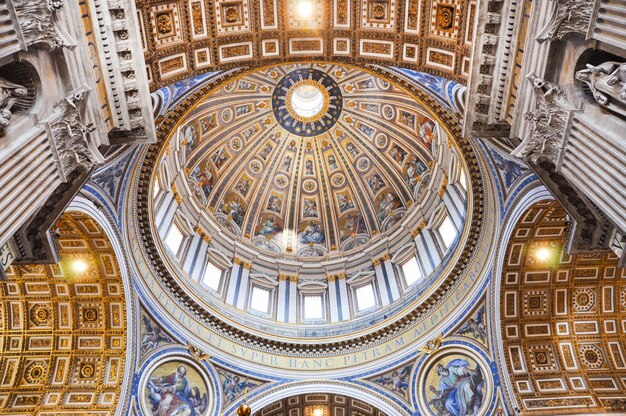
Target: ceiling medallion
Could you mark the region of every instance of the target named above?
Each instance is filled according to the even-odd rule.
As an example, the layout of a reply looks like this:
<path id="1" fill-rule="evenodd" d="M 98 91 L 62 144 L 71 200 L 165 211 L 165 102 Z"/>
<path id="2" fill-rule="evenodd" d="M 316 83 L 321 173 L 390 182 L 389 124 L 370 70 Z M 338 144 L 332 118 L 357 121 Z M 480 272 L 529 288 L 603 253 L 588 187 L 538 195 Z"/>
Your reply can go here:
<path id="1" fill-rule="evenodd" d="M 286 74 L 277 84 L 272 95 L 272 107 L 275 118 L 281 126 L 291 133 L 304 137 L 311 137 L 323 134 L 333 127 L 340 115 L 343 107 L 343 99 L 341 90 L 336 81 L 328 74 L 320 70 L 312 68 L 300 68 Z"/>

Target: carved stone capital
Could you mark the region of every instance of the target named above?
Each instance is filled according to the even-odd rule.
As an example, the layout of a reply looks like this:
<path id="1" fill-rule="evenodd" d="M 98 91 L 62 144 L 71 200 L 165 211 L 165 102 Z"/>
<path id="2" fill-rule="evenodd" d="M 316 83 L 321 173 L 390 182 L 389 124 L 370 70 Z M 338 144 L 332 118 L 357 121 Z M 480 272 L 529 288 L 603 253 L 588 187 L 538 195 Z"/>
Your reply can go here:
<path id="1" fill-rule="evenodd" d="M 55 105 L 56 118 L 46 124 L 50 135 L 53 141 L 57 156 L 64 178 L 68 178 L 73 171 L 80 166 L 89 171 L 96 164 L 102 161 L 102 157 L 97 150 L 92 149 L 91 145 L 92 141 L 90 136 L 95 131 L 96 127 L 90 123 L 85 124 L 82 120 L 80 109 L 80 105 L 86 93 L 86 90 L 79 90 Z"/>
<path id="2" fill-rule="evenodd" d="M 585 0 L 551 0 L 553 3 L 553 9 L 550 21 L 543 29 L 535 39 L 541 43 L 547 40 L 553 41 L 557 39 L 561 40 L 566 36 L 570 34 L 581 34 L 586 35 L 590 24 L 590 20 L 594 6 L 595 1 Z"/>
<path id="3" fill-rule="evenodd" d="M 566 94 L 556 85 L 540 78 L 531 72 L 527 77 L 528 81 L 532 83 L 536 100 L 535 111 L 526 114 L 525 118 L 531 125 L 530 133 L 512 153 L 512 155 L 523 159 L 527 159 L 534 163 L 538 163 L 542 160 L 547 160 L 556 166 L 559 159 L 563 137 L 571 113 L 574 109 L 570 106 Z"/>
<path id="4" fill-rule="evenodd" d="M 43 45 L 52 50 L 59 48 L 68 48 L 73 49 L 75 45 L 70 36 L 63 29 L 63 23 L 59 22 L 58 12 L 64 5 L 64 0 L 11 0 L 17 17 L 19 27 L 27 47 L 33 45 Z"/>
<path id="5" fill-rule="evenodd" d="M 21 85 L 13 83 L 3 78 L 0 78 L 0 129 L 3 129 L 9 126 L 12 115 L 11 110 L 14 104 L 16 104 L 18 100 L 27 96 L 28 92 L 27 88 Z"/>

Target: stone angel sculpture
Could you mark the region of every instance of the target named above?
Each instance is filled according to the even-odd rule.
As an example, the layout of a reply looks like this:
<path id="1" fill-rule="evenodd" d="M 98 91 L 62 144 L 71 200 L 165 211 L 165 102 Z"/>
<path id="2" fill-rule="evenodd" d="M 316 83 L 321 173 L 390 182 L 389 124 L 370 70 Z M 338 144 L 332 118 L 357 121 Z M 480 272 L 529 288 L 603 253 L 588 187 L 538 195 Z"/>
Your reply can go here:
<path id="1" fill-rule="evenodd" d="M 612 61 L 608 61 L 596 66 L 588 64 L 586 69 L 578 71 L 575 76 L 579 80 L 586 84 L 590 89 L 596 102 L 607 109 L 626 118 L 626 63 L 620 63 Z"/>
<path id="2" fill-rule="evenodd" d="M 3 78 L 0 78 L 0 128 L 5 128 L 9 126 L 12 115 L 11 109 L 18 100 L 28 95 L 28 91 L 24 86 L 13 83 Z"/>

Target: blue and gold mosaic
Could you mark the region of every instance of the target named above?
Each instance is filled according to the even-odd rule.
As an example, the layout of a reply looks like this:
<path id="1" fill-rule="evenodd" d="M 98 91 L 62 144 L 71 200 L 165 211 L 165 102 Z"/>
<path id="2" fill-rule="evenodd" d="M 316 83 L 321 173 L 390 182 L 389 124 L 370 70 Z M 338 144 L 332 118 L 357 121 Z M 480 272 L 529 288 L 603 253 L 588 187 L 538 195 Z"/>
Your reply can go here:
<path id="1" fill-rule="evenodd" d="M 343 98 L 341 90 L 336 81 L 328 74 L 320 70 L 312 68 L 300 68 L 286 74 L 277 84 L 272 95 L 272 107 L 275 118 L 282 127 L 292 133 L 304 137 L 311 137 L 323 134 L 332 128 L 339 118 L 343 107 Z M 308 85 L 318 88 L 324 98 L 320 112 L 310 117 L 301 117 L 293 110 L 292 97 L 295 89 L 303 85 Z"/>

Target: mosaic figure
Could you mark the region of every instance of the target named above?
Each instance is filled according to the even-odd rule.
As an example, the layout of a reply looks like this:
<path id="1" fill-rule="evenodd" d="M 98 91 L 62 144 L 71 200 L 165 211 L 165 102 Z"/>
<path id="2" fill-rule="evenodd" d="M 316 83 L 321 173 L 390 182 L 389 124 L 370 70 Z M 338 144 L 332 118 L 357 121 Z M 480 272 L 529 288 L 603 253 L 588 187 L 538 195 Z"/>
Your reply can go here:
<path id="1" fill-rule="evenodd" d="M 419 125 L 419 133 L 421 137 L 423 142 L 430 148 L 430 144 L 434 141 L 435 137 L 435 133 L 436 125 L 432 120 L 427 119 Z"/>
<path id="2" fill-rule="evenodd" d="M 330 154 L 332 155 L 329 155 L 328 160 L 329 166 L 331 170 L 334 170 L 338 168 L 338 166 L 334 155 Z"/>
<path id="3" fill-rule="evenodd" d="M 366 125 L 362 124 L 360 126 L 361 133 L 362 132 L 367 136 L 371 138 L 373 135 L 375 131 L 374 129 Z"/>
<path id="4" fill-rule="evenodd" d="M 310 160 L 306 160 L 305 165 L 305 174 L 310 176 L 314 175 L 313 166 L 313 162 Z"/>
<path id="5" fill-rule="evenodd" d="M 303 199 L 303 217 L 307 218 L 308 217 L 318 217 L 317 203 L 316 200 Z"/>
<path id="6" fill-rule="evenodd" d="M 301 243 L 306 244 L 310 243 L 321 244 L 325 241 L 325 236 L 321 227 L 317 224 L 313 223 L 309 223 L 304 229 L 304 230 L 298 233 L 298 241 Z"/>
<path id="7" fill-rule="evenodd" d="M 358 149 L 350 142 L 348 144 L 347 142 L 346 148 L 348 151 L 352 156 L 353 157 L 355 157 L 360 153 Z"/>
<path id="8" fill-rule="evenodd" d="M 368 180 L 368 184 L 373 194 L 377 194 L 386 184 L 378 173 L 373 174 Z"/>
<path id="9" fill-rule="evenodd" d="M 407 184 L 411 192 L 413 192 L 421 176 L 421 174 L 427 170 L 427 166 L 416 156 L 409 164 L 406 175 Z"/>
<path id="10" fill-rule="evenodd" d="M 289 170 L 291 166 L 292 159 L 291 155 L 286 155 L 282 162 L 281 170 L 285 171 L 289 171 Z"/>
<path id="11" fill-rule="evenodd" d="M 202 134 L 204 134 L 216 127 L 216 119 L 215 114 L 213 114 L 201 120 L 201 122 L 200 122 Z"/>
<path id="12" fill-rule="evenodd" d="M 272 211 L 278 213 L 280 213 L 282 202 L 280 197 L 276 195 L 271 195 L 269 199 L 268 203 L 266 207 L 266 210 Z"/>
<path id="13" fill-rule="evenodd" d="M 396 144 L 395 143 L 390 152 L 390 155 L 393 159 L 398 165 L 402 165 L 404 161 L 408 154 L 406 151 Z"/>
<path id="14" fill-rule="evenodd" d="M 355 237 L 356 235 L 366 233 L 367 229 L 363 217 L 359 214 L 349 214 L 346 218 L 340 221 L 340 241 L 342 242 L 349 238 Z"/>
<path id="15" fill-rule="evenodd" d="M 352 209 L 355 207 L 353 202 L 349 194 L 337 194 L 337 201 L 340 213 L 341 212 L 343 212 L 347 210 Z"/>
<path id="16" fill-rule="evenodd" d="M 415 129 L 415 123 L 416 119 L 415 115 L 409 112 L 405 111 L 401 111 L 400 116 L 400 122 L 405 125 L 411 129 Z"/>
<path id="17" fill-rule="evenodd" d="M 487 335 L 486 328 L 484 322 L 484 315 L 485 309 L 484 305 L 477 311 L 475 316 L 467 320 L 467 321 L 462 327 L 458 329 L 457 334 L 463 335 L 467 335 L 484 343 L 487 339 Z"/>
<path id="18" fill-rule="evenodd" d="M 391 216 L 394 210 L 398 205 L 397 197 L 392 193 L 388 192 L 382 199 L 379 205 L 378 218 L 381 223 L 385 220 Z"/>
<path id="19" fill-rule="evenodd" d="M 282 229 L 279 224 L 276 220 L 274 216 L 268 216 L 266 220 L 262 222 L 259 227 L 258 234 L 267 238 L 271 238 L 282 231 Z"/>
<path id="20" fill-rule="evenodd" d="M 238 117 L 246 114 L 250 112 L 250 107 L 251 106 L 247 105 L 236 106 L 236 116 Z"/>
<path id="21" fill-rule="evenodd" d="M 246 197 L 251 185 L 251 180 L 246 178 L 244 178 L 239 181 L 235 187 L 235 188 L 242 196 Z"/>
<path id="22" fill-rule="evenodd" d="M 408 385 L 408 378 L 411 372 L 411 365 L 403 367 L 400 371 L 394 370 L 391 374 L 387 374 L 376 378 L 373 381 L 384 386 L 389 386 L 392 392 L 398 393 L 405 396 L 407 391 Z"/>
<path id="23" fill-rule="evenodd" d="M 194 125 L 189 124 L 184 127 L 183 133 L 183 142 L 185 150 L 185 155 L 187 158 L 196 146 L 196 130 Z"/>
<path id="24" fill-rule="evenodd" d="M 141 350 L 142 354 L 143 354 L 158 347 L 161 343 L 165 343 L 172 342 L 171 338 L 162 331 L 161 327 L 153 323 L 145 314 L 142 318 L 144 326 L 144 332 L 142 336 L 141 345 Z"/>
<path id="25" fill-rule="evenodd" d="M 208 406 L 208 398 L 206 385 L 202 381 L 196 371 L 193 371 L 195 384 L 188 379 L 189 366 L 181 363 L 176 367 L 175 371 L 162 375 L 154 375 L 159 373 L 160 368 L 155 371 L 148 381 L 146 388 L 147 390 L 147 399 L 150 405 L 152 416 L 198 416 L 203 414 L 206 410 Z"/>
<path id="26" fill-rule="evenodd" d="M 272 150 L 272 147 L 270 143 L 266 143 L 265 147 L 263 149 L 259 154 L 260 157 L 265 161 L 267 161 L 267 159 Z"/>
<path id="27" fill-rule="evenodd" d="M 237 225 L 241 226 L 245 215 L 245 212 L 242 206 L 241 202 L 236 199 L 232 199 L 224 202 L 220 207 L 220 211 L 230 217 Z"/>
<path id="28" fill-rule="evenodd" d="M 242 380 L 239 376 L 224 372 L 219 372 L 224 378 L 222 382 L 222 385 L 225 401 L 227 403 L 234 401 L 237 396 L 248 388 L 252 388 L 256 387 L 256 384 L 251 383 L 247 380 Z"/>
<path id="29" fill-rule="evenodd" d="M 476 364 L 474 369 L 468 360 L 460 358 L 455 358 L 446 363 L 441 362 L 436 364 L 435 369 L 435 379 L 439 379 L 437 385 L 431 383 L 428 390 L 436 396 L 432 399 L 427 403 L 436 410 L 438 415 L 463 416 L 476 416 L 482 405 L 483 401 L 483 392 L 485 385 L 484 378 L 481 370 Z"/>
<path id="30" fill-rule="evenodd" d="M 216 169 L 220 169 L 221 166 L 228 160 L 228 156 L 225 151 L 223 147 L 218 150 L 218 151 L 214 153 L 211 159 L 215 165 Z"/>
<path id="31" fill-rule="evenodd" d="M 208 198 L 213 188 L 214 184 L 214 180 L 213 175 L 211 171 L 208 166 L 201 170 L 199 165 L 193 172 L 191 176 L 196 181 L 204 196 Z"/>

